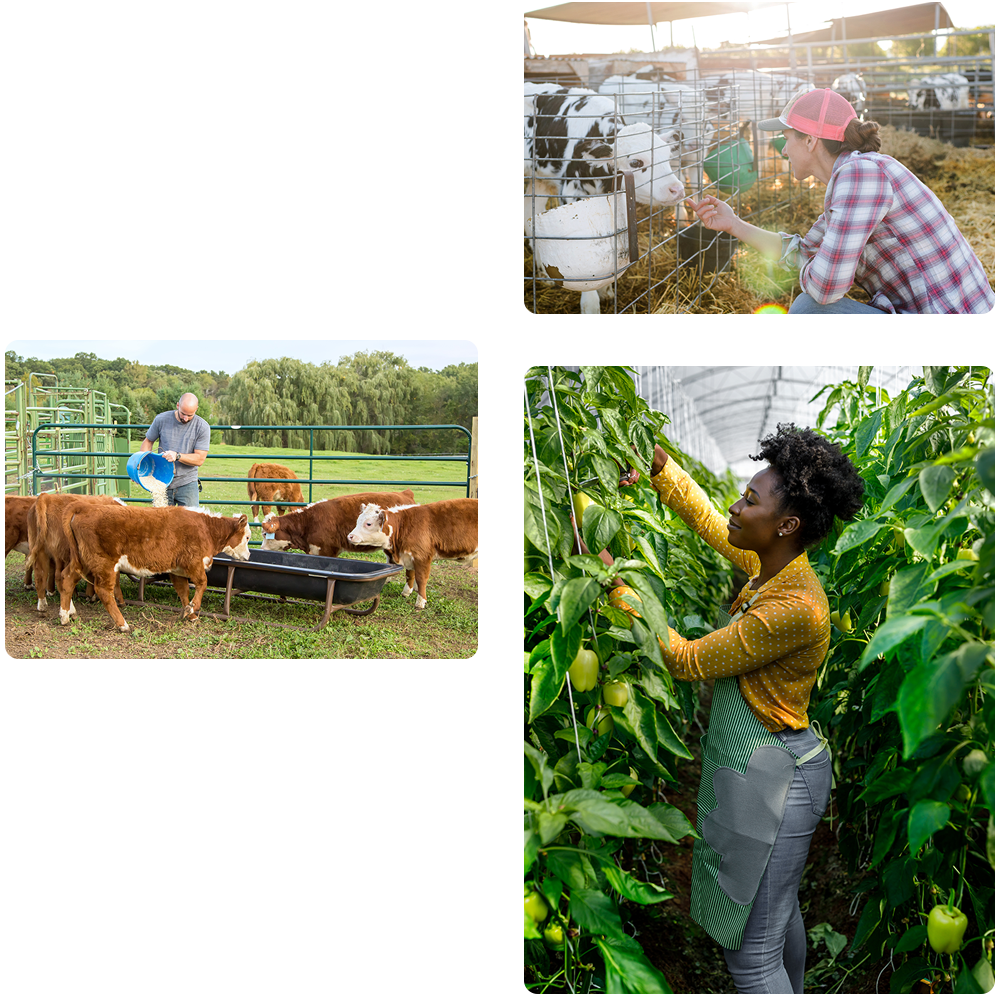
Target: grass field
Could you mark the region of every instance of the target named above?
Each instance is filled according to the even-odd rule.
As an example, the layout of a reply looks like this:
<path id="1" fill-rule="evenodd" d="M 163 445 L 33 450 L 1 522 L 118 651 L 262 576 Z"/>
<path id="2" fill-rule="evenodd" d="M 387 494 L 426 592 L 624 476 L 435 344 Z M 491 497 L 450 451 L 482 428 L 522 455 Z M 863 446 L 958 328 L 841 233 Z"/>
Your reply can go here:
<path id="1" fill-rule="evenodd" d="M 78 614 L 69 626 L 59 626 L 58 599 L 49 598 L 45 614 L 36 611 L 36 594 L 23 588 L 24 555 L 12 552 L 5 561 L 5 646 L 11 657 L 78 658 L 368 658 L 469 658 L 476 652 L 478 641 L 478 569 L 444 561 L 435 562 L 428 583 L 428 606 L 417 612 L 414 594 L 403 599 L 404 573 L 389 577 L 382 590 L 378 607 L 368 616 L 335 612 L 324 629 L 312 632 L 324 612 L 322 602 L 269 599 L 255 594 L 234 596 L 228 620 L 222 618 L 224 592 L 207 590 L 199 623 L 182 623 L 179 600 L 171 585 L 146 585 L 144 605 L 127 604 L 122 611 L 133 632 L 119 634 L 102 604 L 86 602 L 81 589 L 74 601 Z M 370 490 L 412 488 L 418 503 L 465 496 L 464 486 L 410 485 L 417 482 L 464 481 L 465 462 L 362 460 L 364 456 L 339 456 L 336 462 L 314 463 L 314 479 L 365 479 L 364 483 L 313 486 L 312 501 Z M 215 445 L 201 471 L 202 476 L 245 477 L 261 448 Z M 201 504 L 223 514 L 250 513 L 245 482 L 204 482 Z M 309 474 L 308 460 L 274 457 L 305 479 Z M 138 600 L 139 585 L 124 576 L 121 581 L 125 601 Z M 383 554 L 343 553 L 345 557 L 385 562 Z M 149 494 L 132 483 L 129 500 L 147 499 Z M 262 534 L 256 526 L 252 545 L 259 546 Z M 406 480 L 401 485 L 383 485 L 381 480 Z M 308 486 L 303 485 L 303 495 L 309 500 Z M 266 455 L 280 456 L 276 448 Z"/>
<path id="2" fill-rule="evenodd" d="M 465 461 L 439 461 L 423 458 L 401 459 L 318 451 L 314 457 L 312 478 L 316 480 L 347 480 L 343 483 L 313 485 L 311 496 L 307 482 L 302 485 L 303 497 L 309 502 L 355 493 L 382 490 L 390 491 L 412 488 L 418 503 L 466 496 L 465 485 L 436 485 L 442 482 L 463 483 L 468 478 Z M 246 479 L 251 467 L 263 452 L 268 460 L 290 467 L 298 478 L 305 480 L 310 477 L 309 460 L 285 458 L 281 449 L 264 449 L 259 446 L 213 445 L 199 473 L 203 486 L 200 498 L 202 504 L 222 513 L 250 513 L 246 482 L 212 482 L 213 477 Z M 131 500 L 149 500 L 149 494 L 135 483 L 129 483 Z M 297 448 L 290 454 L 302 454 Z"/>

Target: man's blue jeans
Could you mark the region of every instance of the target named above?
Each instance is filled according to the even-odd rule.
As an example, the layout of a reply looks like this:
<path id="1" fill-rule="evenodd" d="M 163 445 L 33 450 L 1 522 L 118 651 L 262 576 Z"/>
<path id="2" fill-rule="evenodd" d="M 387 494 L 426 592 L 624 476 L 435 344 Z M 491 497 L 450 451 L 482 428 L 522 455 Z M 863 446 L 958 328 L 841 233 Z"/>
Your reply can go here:
<path id="1" fill-rule="evenodd" d="M 820 304 L 804 292 L 796 296 L 789 309 L 789 314 L 867 314 L 888 315 L 884 311 L 864 303 L 849 299 L 845 297 L 826 305 Z"/>
<path id="2" fill-rule="evenodd" d="M 806 933 L 798 902 L 798 890 L 814 830 L 827 808 L 831 791 L 832 766 L 828 753 L 824 751 L 797 768 L 775 844 L 750 913 L 739 951 L 725 949 L 726 962 L 738 993 L 803 993 L 806 952 Z M 811 730 L 786 729 L 777 734 L 799 756 L 818 744 L 817 738 Z"/>
<path id="3" fill-rule="evenodd" d="M 167 494 L 168 506 L 177 506 L 197 507 L 199 504 L 199 484 L 197 479 L 180 486 L 168 485 Z"/>

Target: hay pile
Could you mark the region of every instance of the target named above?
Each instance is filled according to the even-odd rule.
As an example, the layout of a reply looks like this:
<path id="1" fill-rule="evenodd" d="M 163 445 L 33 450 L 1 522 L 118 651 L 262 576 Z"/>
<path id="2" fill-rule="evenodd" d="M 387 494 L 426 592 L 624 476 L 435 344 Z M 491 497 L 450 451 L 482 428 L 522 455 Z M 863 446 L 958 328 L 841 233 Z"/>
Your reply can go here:
<path id="1" fill-rule="evenodd" d="M 718 275 L 700 274 L 698 268 L 682 268 L 676 274 L 676 245 L 672 210 L 651 213 L 639 206 L 640 260 L 618 280 L 617 307 L 614 298 L 602 303 L 602 312 L 718 314 L 751 313 L 770 302 L 788 307 L 797 278 L 743 244 L 734 259 L 733 270 Z M 995 150 L 958 147 L 889 126 L 882 126 L 882 152 L 895 157 L 920 178 L 944 204 L 983 265 L 991 286 L 995 286 Z M 818 182 L 797 182 L 781 174 L 763 177 L 751 192 L 729 195 L 709 186 L 706 193 L 730 199 L 738 216 L 762 228 L 804 235 L 822 212 L 825 186 Z M 525 280 L 525 308 L 538 313 L 579 313 L 579 294 L 555 288 Z M 530 241 L 524 240 L 524 276 L 533 273 Z M 856 285 L 848 296 L 867 302 L 868 295 Z"/>

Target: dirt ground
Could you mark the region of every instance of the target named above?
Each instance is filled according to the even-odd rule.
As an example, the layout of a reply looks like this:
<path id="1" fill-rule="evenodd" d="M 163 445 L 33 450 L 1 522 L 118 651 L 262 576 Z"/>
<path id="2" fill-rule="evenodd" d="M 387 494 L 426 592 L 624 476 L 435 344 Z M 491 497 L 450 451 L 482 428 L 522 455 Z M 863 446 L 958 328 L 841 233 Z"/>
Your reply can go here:
<path id="1" fill-rule="evenodd" d="M 436 563 L 429 583 L 427 610 L 416 612 L 413 597 L 401 598 L 402 577 L 388 581 L 371 616 L 353 616 L 336 611 L 322 631 L 311 631 L 321 620 L 324 604 L 314 601 L 283 602 L 256 595 L 233 596 L 229 619 L 223 618 L 224 592 L 207 590 L 198 622 L 181 622 L 179 601 L 171 586 L 147 586 L 144 604 L 126 603 L 122 610 L 132 632 L 119 633 L 103 605 L 87 601 L 81 588 L 74 600 L 78 614 L 67 627 L 59 625 L 58 598 L 49 598 L 45 615 L 37 612 L 35 591 L 23 589 L 23 557 L 13 552 L 7 559 L 4 590 L 5 649 L 13 658 L 97 659 L 258 658 L 320 656 L 332 658 L 467 658 L 476 651 L 478 568 L 449 562 Z M 123 577 L 122 588 L 126 601 L 138 601 L 138 585 Z"/>

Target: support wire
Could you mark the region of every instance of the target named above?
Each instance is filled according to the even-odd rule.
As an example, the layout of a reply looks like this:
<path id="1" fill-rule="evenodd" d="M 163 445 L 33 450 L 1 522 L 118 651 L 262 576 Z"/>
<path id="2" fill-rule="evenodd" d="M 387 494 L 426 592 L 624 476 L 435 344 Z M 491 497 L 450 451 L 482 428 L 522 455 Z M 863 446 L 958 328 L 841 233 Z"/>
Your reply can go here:
<path id="1" fill-rule="evenodd" d="M 528 418 L 532 455 L 534 460 L 540 509 L 542 513 L 543 527 L 551 577 L 554 585 L 554 566 L 549 539 L 536 446 L 527 388 L 527 382 L 525 378 L 524 387 L 525 411 Z M 574 739 L 578 756 L 578 763 L 582 763 L 582 754 L 579 744 L 578 727 L 573 699 L 571 691 L 571 680 L 567 670 L 565 679 L 569 696 L 569 701 L 574 733 Z M 559 430 L 560 444 L 563 456 L 564 468 L 566 463 L 555 393 L 552 384 L 552 378 L 551 367 L 547 367 L 549 378 L 549 387 L 556 416 L 557 426 Z M 568 484 L 568 467 L 566 473 Z"/>

